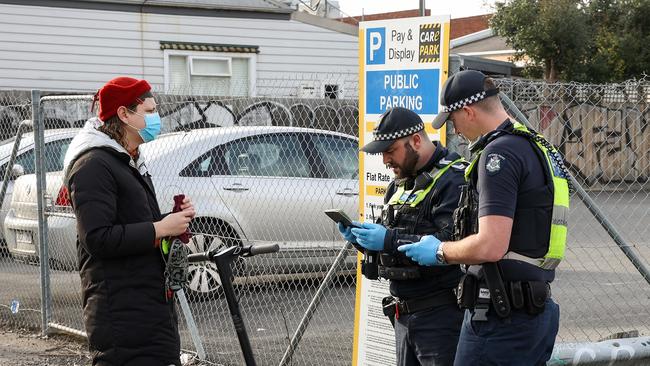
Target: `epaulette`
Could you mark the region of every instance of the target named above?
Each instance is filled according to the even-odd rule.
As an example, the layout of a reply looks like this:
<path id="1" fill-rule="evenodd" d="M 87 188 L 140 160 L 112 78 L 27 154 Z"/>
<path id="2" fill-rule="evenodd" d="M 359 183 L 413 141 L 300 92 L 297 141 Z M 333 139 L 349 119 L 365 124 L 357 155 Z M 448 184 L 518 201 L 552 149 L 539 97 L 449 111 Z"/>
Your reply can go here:
<path id="1" fill-rule="evenodd" d="M 445 157 L 441 159 L 435 164 L 438 169 L 441 169 L 455 161 L 461 158 L 459 154 L 451 153 Z M 451 168 L 461 171 L 465 171 L 466 167 L 469 166 L 469 162 L 463 159 L 463 160 L 457 162 L 451 165 Z M 450 157 L 451 159 L 447 159 Z"/>
<path id="2" fill-rule="evenodd" d="M 458 162 L 455 164 L 451 165 L 451 168 L 464 172 L 469 165 L 469 162 L 463 160 L 459 162 Z"/>

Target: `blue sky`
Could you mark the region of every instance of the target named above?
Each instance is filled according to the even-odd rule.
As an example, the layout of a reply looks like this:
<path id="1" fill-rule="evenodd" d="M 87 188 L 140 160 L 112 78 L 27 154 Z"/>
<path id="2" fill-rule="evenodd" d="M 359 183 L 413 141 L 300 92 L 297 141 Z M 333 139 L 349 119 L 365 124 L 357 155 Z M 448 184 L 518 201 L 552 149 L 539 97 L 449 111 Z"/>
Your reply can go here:
<path id="1" fill-rule="evenodd" d="M 449 14 L 453 18 L 455 18 L 491 13 L 490 7 L 496 0 L 426 0 L 426 8 L 431 10 L 431 15 L 445 15 Z M 340 9 L 348 15 L 354 16 L 361 15 L 363 9 L 363 14 L 371 14 L 403 10 L 419 9 L 419 0 L 338 0 Z"/>

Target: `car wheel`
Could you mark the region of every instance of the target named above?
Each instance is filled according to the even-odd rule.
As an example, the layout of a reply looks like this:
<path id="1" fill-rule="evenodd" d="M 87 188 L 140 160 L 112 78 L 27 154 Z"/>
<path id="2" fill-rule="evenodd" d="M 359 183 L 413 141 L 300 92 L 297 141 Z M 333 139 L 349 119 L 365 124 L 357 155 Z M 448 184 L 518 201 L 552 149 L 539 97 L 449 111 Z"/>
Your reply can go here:
<path id="1" fill-rule="evenodd" d="M 0 257 L 4 257 L 11 258 L 11 254 L 10 253 L 7 245 L 5 241 L 4 240 L 0 240 Z"/>
<path id="2" fill-rule="evenodd" d="M 241 246 L 242 243 L 235 231 L 232 227 L 223 221 L 210 219 L 195 219 L 190 226 L 192 237 L 188 244 L 191 254 L 203 252 L 216 249 L 219 250 L 235 245 Z M 203 297 L 214 295 L 221 288 L 221 277 L 214 262 L 189 263 L 188 270 L 189 283 L 187 289 L 188 295 Z M 244 263 L 242 258 L 238 257 L 232 263 L 231 267 L 234 277 L 244 272 Z"/>

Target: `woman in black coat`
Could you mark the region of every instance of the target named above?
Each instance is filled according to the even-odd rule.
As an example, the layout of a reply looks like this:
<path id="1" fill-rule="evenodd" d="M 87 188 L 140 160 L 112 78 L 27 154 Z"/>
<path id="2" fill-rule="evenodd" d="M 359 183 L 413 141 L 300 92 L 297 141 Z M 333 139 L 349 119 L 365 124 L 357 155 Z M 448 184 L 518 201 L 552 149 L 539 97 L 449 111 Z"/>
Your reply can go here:
<path id="1" fill-rule="evenodd" d="M 74 138 L 66 155 L 64 166 L 68 189 L 77 219 L 78 238 L 77 243 L 79 266 L 82 285 L 84 318 L 94 365 L 134 365 L 141 366 L 180 365 L 180 340 L 173 297 L 165 288 L 164 268 L 165 263 L 159 244 L 162 237 L 180 235 L 185 231 L 194 215 L 194 209 L 189 199 L 185 199 L 181 212 L 161 216 L 152 182 L 138 150 L 140 144 L 153 140 L 160 131 L 160 118 L 156 112 L 156 103 L 145 80 L 119 77 L 110 81 L 98 92 L 99 116 L 88 121 L 80 133 Z"/>

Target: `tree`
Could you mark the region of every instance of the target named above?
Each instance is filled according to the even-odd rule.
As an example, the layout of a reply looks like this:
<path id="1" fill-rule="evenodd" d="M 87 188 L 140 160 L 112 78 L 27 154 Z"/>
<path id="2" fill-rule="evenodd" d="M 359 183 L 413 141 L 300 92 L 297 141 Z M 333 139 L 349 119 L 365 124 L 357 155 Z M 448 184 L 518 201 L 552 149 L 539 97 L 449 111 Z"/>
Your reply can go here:
<path id="1" fill-rule="evenodd" d="M 496 12 L 491 19 L 491 26 L 497 35 L 504 37 L 507 43 L 516 50 L 515 59 L 527 59 L 530 63 L 530 67 L 542 67 L 545 79 L 552 82 L 557 80 L 570 78 L 580 72 L 580 66 L 588 56 L 591 46 L 591 39 L 592 28 L 583 2 L 579 0 L 512 0 L 505 3 L 496 3 Z"/>
<path id="2" fill-rule="evenodd" d="M 588 74 L 585 79 L 592 81 L 604 82 L 611 81 L 620 81 L 641 76 L 650 72 L 650 50 L 647 46 L 650 41 L 650 2 L 646 0 L 594 0 L 589 5 L 589 10 L 594 30 L 595 28 L 593 57 L 587 64 L 585 68 Z"/>
<path id="3" fill-rule="evenodd" d="M 541 69 L 545 79 L 549 81 L 564 80 L 595 82 L 615 82 L 637 77 L 650 73 L 650 25 L 650 1 L 646 0 L 508 0 L 496 4 L 496 12 L 491 20 L 491 26 L 497 35 L 504 37 L 507 43 L 517 51 L 516 58 L 528 60 L 527 75 L 533 75 L 536 68 Z"/>

